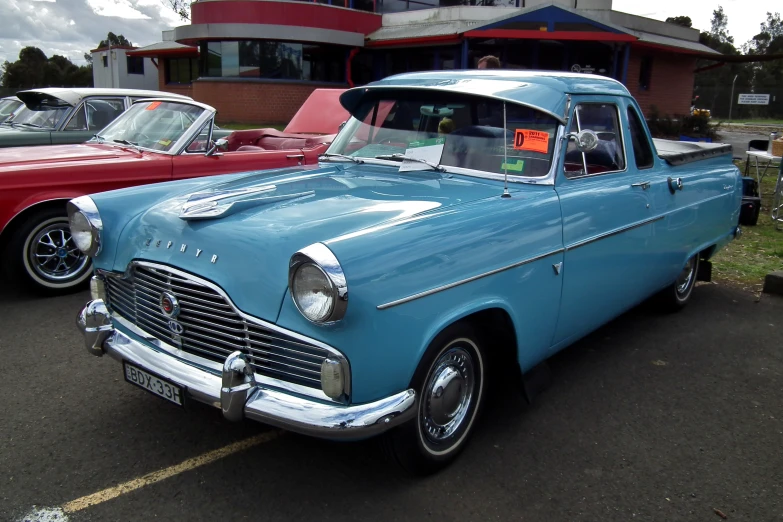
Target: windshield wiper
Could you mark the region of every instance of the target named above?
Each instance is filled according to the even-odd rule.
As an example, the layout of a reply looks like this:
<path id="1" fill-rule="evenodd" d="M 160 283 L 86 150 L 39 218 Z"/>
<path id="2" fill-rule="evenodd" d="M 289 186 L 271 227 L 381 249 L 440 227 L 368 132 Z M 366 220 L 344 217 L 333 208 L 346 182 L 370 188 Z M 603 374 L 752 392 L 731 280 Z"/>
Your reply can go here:
<path id="1" fill-rule="evenodd" d="M 389 160 L 397 160 L 402 161 L 406 160 L 421 163 L 426 165 L 437 171 L 441 172 L 445 172 L 446 170 L 443 166 L 421 159 L 404 155 L 405 154 L 398 154 L 386 155 L 381 155 L 375 156 L 376 159 Z"/>
<path id="2" fill-rule="evenodd" d="M 113 139 L 112 142 L 124 145 L 126 145 L 134 147 L 139 153 L 140 155 L 142 152 L 140 146 L 136 143 L 127 140 L 121 139 L 122 140 Z"/>
<path id="3" fill-rule="evenodd" d="M 322 158 L 337 158 L 346 159 L 358 164 L 364 163 L 364 161 L 358 158 L 351 156 L 342 154 L 334 153 L 324 153 L 319 156 L 319 160 Z"/>

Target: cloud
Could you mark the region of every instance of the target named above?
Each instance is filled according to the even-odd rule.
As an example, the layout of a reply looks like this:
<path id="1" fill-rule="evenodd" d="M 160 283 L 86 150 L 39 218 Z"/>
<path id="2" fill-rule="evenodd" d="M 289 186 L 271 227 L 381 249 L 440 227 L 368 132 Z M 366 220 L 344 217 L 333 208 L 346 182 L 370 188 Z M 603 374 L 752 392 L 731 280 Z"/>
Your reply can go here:
<path id="1" fill-rule="evenodd" d="M 15 61 L 20 50 L 26 46 L 37 46 L 48 56 L 59 53 L 79 65 L 86 64 L 83 55 L 96 47 L 100 41 L 106 38 L 108 31 L 123 35 L 135 45 L 144 46 L 161 40 L 161 31 L 186 23 L 180 20 L 176 14 L 156 0 L 21 0 L 0 0 L 0 17 L 3 21 L 3 29 L 0 33 L 0 63 L 6 60 Z"/>

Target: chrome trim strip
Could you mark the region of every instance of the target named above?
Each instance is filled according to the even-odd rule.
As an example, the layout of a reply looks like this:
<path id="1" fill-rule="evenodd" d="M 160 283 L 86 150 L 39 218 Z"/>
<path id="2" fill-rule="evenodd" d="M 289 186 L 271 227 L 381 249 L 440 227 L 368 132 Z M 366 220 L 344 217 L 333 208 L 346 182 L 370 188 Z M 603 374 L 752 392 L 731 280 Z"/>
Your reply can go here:
<path id="1" fill-rule="evenodd" d="M 662 215 L 644 220 L 607 232 L 575 242 L 565 247 L 566 252 L 602 239 L 616 235 L 654 222 L 664 219 L 666 215 Z"/>
<path id="2" fill-rule="evenodd" d="M 559 248 L 554 250 L 499 268 L 474 276 L 438 287 L 415 294 L 393 301 L 376 306 L 377 310 L 383 310 L 443 291 L 464 284 L 492 275 L 530 263 L 563 252 L 564 248 Z"/>
<path id="3" fill-rule="evenodd" d="M 335 348 L 322 342 L 283 328 L 250 315 L 239 309 L 224 290 L 214 283 L 187 272 L 166 265 L 137 260 L 129 263 L 125 273 L 100 271 L 108 276 L 129 278 L 132 265 L 138 265 L 171 272 L 183 278 L 196 281 L 210 288 L 221 296 L 232 309 L 238 315 L 248 322 L 290 337 L 325 350 L 330 353 L 332 358 L 339 360 L 343 366 L 345 372 L 345 395 L 350 401 L 352 377 L 349 362 L 345 356 Z M 331 402 L 340 402 L 326 396 L 321 389 L 302 387 L 295 392 Z M 296 384 L 256 375 L 258 381 L 269 379 L 270 386 L 274 386 L 283 389 L 292 389 Z M 172 347 L 170 354 L 189 361 L 191 357 L 180 356 L 180 350 Z M 199 357 L 194 363 L 205 366 Z M 215 363 L 218 371 L 222 370 L 222 365 Z M 144 332 L 143 336 L 146 340 L 151 334 Z M 161 349 L 163 343 L 159 342 L 154 345 Z M 113 313 L 112 318 L 116 317 Z"/>

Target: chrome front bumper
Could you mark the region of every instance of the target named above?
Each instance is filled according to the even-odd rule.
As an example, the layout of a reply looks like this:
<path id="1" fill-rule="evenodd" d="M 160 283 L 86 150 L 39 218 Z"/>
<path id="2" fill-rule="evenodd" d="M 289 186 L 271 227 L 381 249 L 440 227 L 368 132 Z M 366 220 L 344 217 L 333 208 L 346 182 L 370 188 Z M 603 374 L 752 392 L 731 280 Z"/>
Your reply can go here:
<path id="1" fill-rule="evenodd" d="M 212 373 L 139 341 L 113 327 L 110 315 L 102 299 L 89 301 L 77 318 L 77 325 L 84 336 L 87 352 L 100 357 L 105 353 L 120 361 L 127 361 L 184 387 L 187 397 L 222 409 L 224 416 L 233 422 L 248 418 L 294 432 L 325 439 L 362 439 L 380 434 L 413 418 L 416 411 L 416 399 L 414 390 L 408 390 L 374 402 L 349 406 L 325 403 L 303 398 L 261 386 L 254 378 L 253 370 L 244 354 L 238 351 L 229 355 L 223 365 L 221 376 Z"/>

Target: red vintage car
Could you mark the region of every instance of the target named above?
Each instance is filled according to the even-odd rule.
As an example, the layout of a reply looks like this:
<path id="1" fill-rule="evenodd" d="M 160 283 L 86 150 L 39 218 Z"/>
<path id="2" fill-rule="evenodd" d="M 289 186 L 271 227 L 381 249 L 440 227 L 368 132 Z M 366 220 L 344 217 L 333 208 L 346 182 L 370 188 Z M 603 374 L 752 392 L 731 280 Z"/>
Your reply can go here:
<path id="1" fill-rule="evenodd" d="M 42 293 L 54 294 L 71 291 L 87 280 L 91 272 L 90 259 L 79 252 L 71 238 L 66 212 L 67 201 L 78 196 L 144 184 L 219 174 L 277 168 L 315 163 L 349 116 L 339 103 L 340 89 L 317 89 L 307 100 L 283 132 L 272 128 L 232 131 L 217 128 L 214 124 L 215 108 L 194 101 L 164 98 L 140 100 L 88 142 L 84 144 L 9 148 L 0 150 L 0 251 L 4 252 L 4 265 L 9 277 L 23 281 Z"/>

